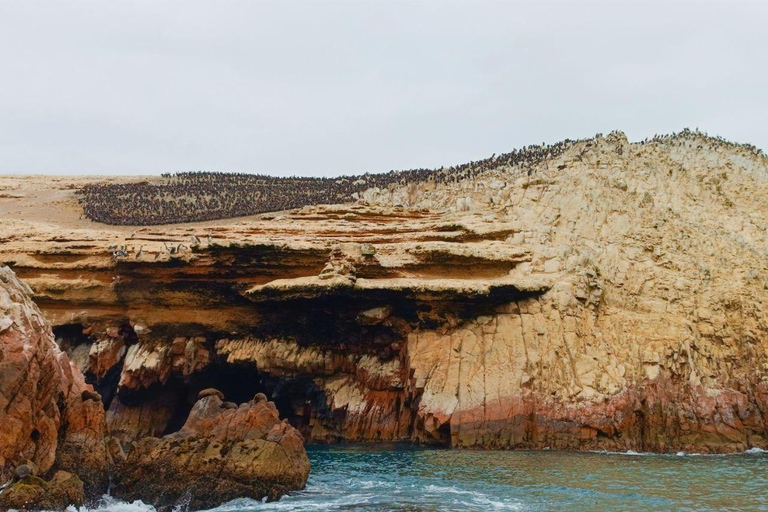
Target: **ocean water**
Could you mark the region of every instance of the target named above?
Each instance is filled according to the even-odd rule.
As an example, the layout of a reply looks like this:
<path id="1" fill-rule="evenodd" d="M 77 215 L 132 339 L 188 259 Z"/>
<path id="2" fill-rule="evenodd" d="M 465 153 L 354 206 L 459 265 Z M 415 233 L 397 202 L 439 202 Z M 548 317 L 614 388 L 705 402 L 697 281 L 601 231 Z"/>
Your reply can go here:
<path id="1" fill-rule="evenodd" d="M 757 450 L 741 454 L 715 456 L 678 454 L 674 455 L 508 451 L 480 451 L 425 449 L 401 446 L 308 447 L 312 470 L 306 489 L 269 504 L 243 498 L 217 507 L 214 512 L 315 511 L 454 511 L 458 512 L 499 510 L 576 512 L 691 511 L 768 511 L 768 453 Z M 153 512 L 153 508 L 140 502 L 126 503 L 107 499 L 96 507 L 79 512 Z"/>

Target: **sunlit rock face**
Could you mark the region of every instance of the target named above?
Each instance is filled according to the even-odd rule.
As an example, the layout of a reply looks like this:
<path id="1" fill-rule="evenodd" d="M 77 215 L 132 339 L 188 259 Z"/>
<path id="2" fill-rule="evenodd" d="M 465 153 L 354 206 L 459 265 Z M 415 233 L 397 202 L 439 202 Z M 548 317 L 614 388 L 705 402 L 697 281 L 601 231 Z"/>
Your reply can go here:
<path id="1" fill-rule="evenodd" d="M 216 386 L 236 406 L 263 392 L 308 442 L 411 440 L 458 447 L 601 449 L 613 450 L 727 452 L 768 446 L 765 412 L 768 408 L 768 206 L 768 159 L 754 149 L 691 133 L 633 145 L 620 132 L 572 144 L 561 155 L 533 166 L 496 167 L 470 179 L 444 184 L 423 183 L 365 190 L 358 202 L 222 221 L 154 227 L 106 227 L 79 218 L 74 191 L 89 178 L 65 178 L 53 183 L 2 177 L 0 181 L 29 201 L 59 201 L 59 215 L 26 211 L 21 200 L 4 208 L 26 212 L 27 220 L 0 220 L 0 256 L 29 284 L 60 343 L 103 399 L 108 432 L 126 446 L 141 436 L 173 434 L 183 426 L 200 390 Z M 192 235 L 201 243 L 173 254 L 165 246 L 190 243 Z M 113 257 L 110 246 L 125 245 L 128 256 Z"/>

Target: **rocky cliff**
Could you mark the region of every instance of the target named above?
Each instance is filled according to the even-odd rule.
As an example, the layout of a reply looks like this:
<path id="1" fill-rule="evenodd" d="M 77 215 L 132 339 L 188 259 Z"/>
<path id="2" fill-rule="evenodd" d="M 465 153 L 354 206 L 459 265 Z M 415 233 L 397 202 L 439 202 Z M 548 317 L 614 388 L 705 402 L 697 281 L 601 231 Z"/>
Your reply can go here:
<path id="1" fill-rule="evenodd" d="M 77 472 L 91 493 L 105 492 L 108 482 L 108 473 L 111 462 L 105 438 L 105 413 L 98 396 L 84 381 L 81 373 L 71 367 L 68 357 L 55 344 L 49 327 L 30 297 L 31 290 L 18 280 L 7 267 L 0 267 L 0 426 L 0 482 L 8 481 L 19 464 L 28 463 L 43 475 L 54 468 Z"/>
<path id="2" fill-rule="evenodd" d="M 61 510 L 71 505 L 78 506 L 110 490 L 114 496 L 126 499 L 141 499 L 164 511 L 183 503 L 198 508 L 209 508 L 238 497 L 278 499 L 287 492 L 304 488 L 309 470 L 309 463 L 300 433 L 279 418 L 276 406 L 261 394 L 239 407 L 231 402 L 222 402 L 221 393 L 214 389 L 204 390 L 180 432 L 162 438 L 137 436 L 136 443 L 127 443 L 128 458 L 108 432 L 102 400 L 55 342 L 50 327 L 30 297 L 31 290 L 17 279 L 8 267 L 0 266 L 0 456 L 0 510 Z"/>
<path id="3" fill-rule="evenodd" d="M 201 389 L 215 386 L 236 406 L 263 392 L 309 442 L 408 440 L 457 447 L 541 448 L 721 452 L 768 446 L 768 244 L 768 160 L 760 151 L 696 133 L 685 133 L 632 144 L 620 132 L 573 143 L 555 157 L 528 167 L 501 165 L 464 180 L 439 184 L 426 182 L 367 189 L 354 204 L 319 206 L 237 219 L 157 227 L 104 226 L 82 219 L 74 191 L 95 178 L 0 178 L 10 194 L 0 201 L 0 257 L 28 284 L 61 345 L 103 398 L 108 432 L 126 445 L 145 435 L 173 434 L 183 427 Z"/>

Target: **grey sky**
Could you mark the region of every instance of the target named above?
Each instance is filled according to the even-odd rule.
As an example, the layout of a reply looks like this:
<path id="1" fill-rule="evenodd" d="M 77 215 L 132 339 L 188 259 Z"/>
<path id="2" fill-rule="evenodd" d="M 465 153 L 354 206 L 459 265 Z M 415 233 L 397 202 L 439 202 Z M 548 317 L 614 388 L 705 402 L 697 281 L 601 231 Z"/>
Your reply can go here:
<path id="1" fill-rule="evenodd" d="M 331 175 L 460 163 L 525 145 L 624 129 L 632 141 L 689 126 L 768 149 L 768 2 L 632 1 L 589 2 L 299 1 L 264 2 L 246 1 L 49 2 L 0 0 L 0 173 L 103 174 L 144 174 L 189 170 L 245 171 L 278 174 Z"/>

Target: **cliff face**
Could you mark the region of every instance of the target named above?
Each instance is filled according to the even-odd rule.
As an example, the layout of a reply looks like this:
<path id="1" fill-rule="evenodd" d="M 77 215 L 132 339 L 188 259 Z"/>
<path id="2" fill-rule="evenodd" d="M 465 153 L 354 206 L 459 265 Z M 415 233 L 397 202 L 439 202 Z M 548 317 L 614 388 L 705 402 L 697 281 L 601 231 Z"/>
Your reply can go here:
<path id="1" fill-rule="evenodd" d="M 77 370 L 72 368 L 67 355 L 55 345 L 52 334 L 42 315 L 30 298 L 31 290 L 19 281 L 7 267 L 0 267 L 0 426 L 0 481 L 6 482 L 19 464 L 29 463 L 43 475 L 54 467 L 70 471 L 77 470 L 90 492 L 103 492 L 107 487 L 110 462 L 105 436 L 105 413 L 96 395 Z"/>
<path id="2" fill-rule="evenodd" d="M 180 432 L 162 438 L 145 437 L 132 444 L 127 460 L 119 445 L 108 435 L 102 397 L 86 384 L 83 376 L 55 343 L 50 327 L 30 297 L 31 290 L 17 279 L 9 268 L 2 266 L 0 272 L 0 459 L 0 510 L 61 510 L 71 505 L 78 506 L 110 489 L 114 497 L 134 500 L 140 499 L 162 510 L 169 510 L 183 501 L 195 508 L 210 508 L 238 497 L 278 499 L 287 492 L 303 488 L 308 477 L 309 463 L 300 433 L 278 417 L 277 407 L 261 393 L 239 407 L 232 402 L 223 402 L 221 393 L 214 389 L 204 390 Z M 49 481 L 42 479 L 53 473 Z"/>
<path id="3" fill-rule="evenodd" d="M 273 215 L 166 227 L 106 227 L 79 219 L 72 190 L 87 179 L 53 182 L 1 178 L 19 199 L 6 200 L 0 228 L 0 259 L 13 267 L 32 289 L 58 340 L 103 397 L 109 433 L 124 442 L 180 430 L 201 388 L 216 387 L 232 402 L 244 403 L 262 391 L 307 439 L 314 442 L 408 440 L 461 447 L 540 448 L 723 452 L 768 446 L 766 427 L 768 404 L 768 207 L 768 161 L 753 150 L 694 134 L 631 145 L 621 133 L 573 144 L 562 154 L 533 168 L 499 167 L 473 179 L 440 186 L 427 183 L 365 191 L 357 204 L 314 207 Z M 129 256 L 112 258 L 110 246 L 124 246 Z"/>

